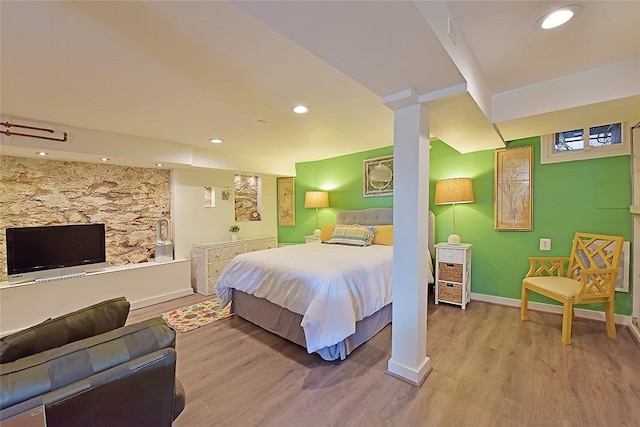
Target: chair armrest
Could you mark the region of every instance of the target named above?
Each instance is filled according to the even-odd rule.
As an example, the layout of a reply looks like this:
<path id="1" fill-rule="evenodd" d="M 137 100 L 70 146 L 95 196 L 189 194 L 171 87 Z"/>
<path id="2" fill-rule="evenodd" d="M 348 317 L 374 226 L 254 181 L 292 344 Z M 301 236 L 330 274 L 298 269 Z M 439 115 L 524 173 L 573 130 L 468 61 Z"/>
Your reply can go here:
<path id="1" fill-rule="evenodd" d="M 529 257 L 530 267 L 525 277 L 552 276 L 564 276 L 566 268 L 570 259 L 568 256 L 557 256 L 553 257 Z"/>
<path id="2" fill-rule="evenodd" d="M 580 270 L 577 279 L 581 283 L 580 287 L 576 293 L 576 300 L 579 301 L 585 300 L 591 298 L 597 298 L 615 293 L 615 285 L 620 268 L 598 269 L 588 269 Z"/>

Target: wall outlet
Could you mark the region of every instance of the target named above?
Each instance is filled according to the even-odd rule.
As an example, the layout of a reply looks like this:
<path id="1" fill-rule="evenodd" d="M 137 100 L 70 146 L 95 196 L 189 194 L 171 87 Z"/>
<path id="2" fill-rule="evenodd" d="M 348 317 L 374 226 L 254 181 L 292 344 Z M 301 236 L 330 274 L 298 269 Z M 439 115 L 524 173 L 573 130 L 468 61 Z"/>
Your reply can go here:
<path id="1" fill-rule="evenodd" d="M 551 250 L 551 239 L 545 238 L 541 238 L 540 240 L 539 249 L 542 251 L 547 251 Z"/>

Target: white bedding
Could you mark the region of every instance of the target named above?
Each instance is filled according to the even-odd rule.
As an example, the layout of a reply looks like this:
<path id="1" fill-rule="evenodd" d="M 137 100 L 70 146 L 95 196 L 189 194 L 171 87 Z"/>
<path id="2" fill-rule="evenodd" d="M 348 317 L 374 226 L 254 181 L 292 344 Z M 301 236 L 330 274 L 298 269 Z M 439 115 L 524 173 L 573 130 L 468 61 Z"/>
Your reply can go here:
<path id="1" fill-rule="evenodd" d="M 372 314 L 391 302 L 392 296 L 392 261 L 393 247 L 377 245 L 366 247 L 320 244 L 306 244 L 280 247 L 276 249 L 252 252 L 236 256 L 223 272 L 216 284 L 215 291 L 222 301 L 223 306 L 231 300 L 231 287 L 262 298 L 303 316 L 301 325 L 305 332 L 307 348 L 309 353 L 340 342 L 355 332 L 355 322 Z"/>

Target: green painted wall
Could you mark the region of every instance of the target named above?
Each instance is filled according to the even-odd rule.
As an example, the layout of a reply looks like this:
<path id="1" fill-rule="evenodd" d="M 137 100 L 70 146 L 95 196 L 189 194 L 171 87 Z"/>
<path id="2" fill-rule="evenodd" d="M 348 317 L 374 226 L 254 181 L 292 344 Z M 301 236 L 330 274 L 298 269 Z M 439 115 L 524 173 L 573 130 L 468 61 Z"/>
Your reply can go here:
<path id="1" fill-rule="evenodd" d="M 495 231 L 493 227 L 494 150 L 490 150 L 465 154 L 461 154 L 439 141 L 432 141 L 430 153 L 430 205 L 436 216 L 436 242 L 445 241 L 453 231 L 451 205 L 435 206 L 433 202 L 436 180 L 455 177 L 469 177 L 473 179 L 475 203 L 456 206 L 456 231 L 464 242 L 473 243 L 472 292 L 515 299 L 520 299 L 522 277 L 528 272 L 528 256 L 568 255 L 574 231 L 582 231 L 619 235 L 630 241 L 632 236 L 632 219 L 628 209 L 631 204 L 631 162 L 629 156 L 540 165 L 540 139 L 536 137 L 510 142 L 509 148 L 533 144 L 535 154 L 533 172 L 533 231 Z M 365 159 L 392 154 L 393 146 L 375 150 L 313 162 L 301 163 L 296 166 L 296 227 L 279 227 L 280 242 L 302 242 L 304 235 L 312 234 L 315 224 L 315 209 L 304 209 L 304 193 L 308 190 L 323 189 L 330 192 L 330 208 L 320 211 L 319 223 L 334 223 L 337 210 L 392 206 L 392 196 L 366 198 L 362 197 L 362 163 Z M 631 314 L 631 300 L 628 293 L 616 293 L 616 313 L 627 315 Z M 552 251 L 539 251 L 539 238 L 552 238 Z M 546 298 L 534 295 L 532 301 L 554 303 Z M 601 310 L 601 306 L 594 305 L 594 309 Z"/>
<path id="2" fill-rule="evenodd" d="M 304 199 L 306 191 L 324 190 L 329 192 L 329 208 L 319 210 L 318 217 L 320 227 L 325 223 L 335 223 L 336 213 L 341 210 L 350 209 L 361 209 L 375 207 L 393 207 L 393 196 L 363 197 L 363 160 L 394 154 L 392 146 L 379 149 L 362 152 L 312 162 L 296 163 L 295 196 L 296 227 L 278 227 L 278 241 L 282 243 L 299 243 L 304 241 L 304 236 L 312 234 L 316 226 L 316 213 L 315 209 L 304 208 Z"/>
<path id="3" fill-rule="evenodd" d="M 516 299 L 521 297 L 521 280 L 528 270 L 528 256 L 539 256 L 568 255 L 574 232 L 579 231 L 619 235 L 630 241 L 632 236 L 632 219 L 628 209 L 631 204 L 631 162 L 629 156 L 624 156 L 550 164 L 540 164 L 540 139 L 537 137 L 510 142 L 509 148 L 530 145 L 534 147 L 533 182 L 533 215 L 534 227 L 532 231 L 494 231 L 493 223 L 494 150 L 461 154 L 439 141 L 433 141 L 431 151 L 430 188 L 433 196 L 436 181 L 447 178 L 465 176 L 473 178 L 475 203 L 456 206 L 456 231 L 464 242 L 473 243 L 472 272 L 472 292 Z M 432 209 L 436 215 L 436 241 L 446 241 L 448 235 L 452 233 L 452 207 L 447 205 L 436 206 L 431 203 Z M 616 313 L 630 315 L 631 311 L 631 300 L 628 293 L 616 293 Z M 539 238 L 551 238 L 552 244 L 551 251 L 539 251 Z M 534 294 L 530 300 L 549 303 L 555 302 Z M 602 306 L 594 305 L 593 309 L 601 310 Z"/>

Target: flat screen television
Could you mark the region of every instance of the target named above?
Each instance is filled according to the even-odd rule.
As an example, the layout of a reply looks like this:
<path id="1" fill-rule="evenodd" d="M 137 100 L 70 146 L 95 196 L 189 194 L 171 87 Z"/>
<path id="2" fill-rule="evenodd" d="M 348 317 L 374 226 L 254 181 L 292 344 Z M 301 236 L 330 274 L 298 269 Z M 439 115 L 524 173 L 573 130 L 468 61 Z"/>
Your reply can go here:
<path id="1" fill-rule="evenodd" d="M 37 280 L 101 270 L 106 267 L 105 224 L 78 224 L 76 225 L 65 225 L 6 228 L 6 237 L 7 270 L 9 282 L 37 281 Z"/>

